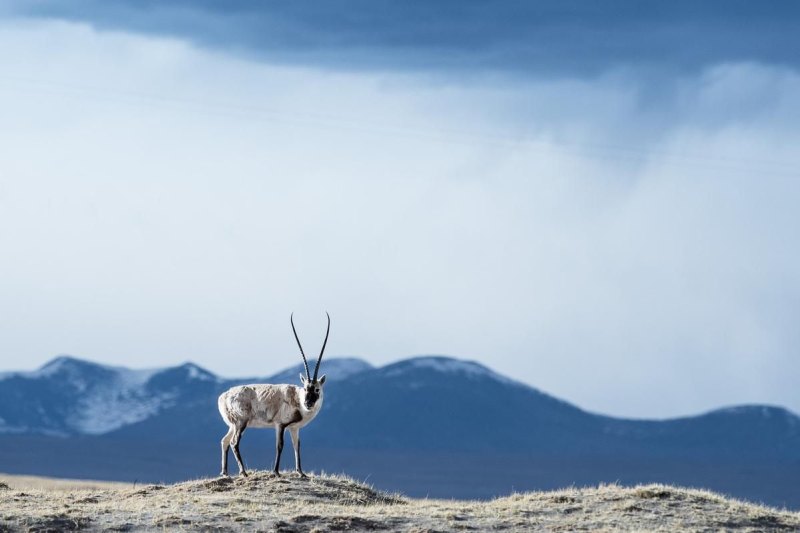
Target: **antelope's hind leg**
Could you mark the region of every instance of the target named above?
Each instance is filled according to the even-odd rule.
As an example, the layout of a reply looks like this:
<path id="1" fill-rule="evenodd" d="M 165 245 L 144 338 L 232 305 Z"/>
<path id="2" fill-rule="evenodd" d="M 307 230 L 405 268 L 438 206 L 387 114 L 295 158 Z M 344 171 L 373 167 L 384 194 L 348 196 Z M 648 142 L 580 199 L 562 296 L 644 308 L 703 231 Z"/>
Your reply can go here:
<path id="1" fill-rule="evenodd" d="M 240 454 L 239 447 L 241 437 L 243 433 L 247 426 L 246 423 L 240 427 L 235 428 L 231 443 L 232 445 L 234 456 L 237 462 L 240 471 L 240 475 L 245 477 L 248 475 L 246 471 Z"/>
<path id="2" fill-rule="evenodd" d="M 228 461 L 228 451 L 230 446 L 231 440 L 234 434 L 235 430 L 235 426 L 230 426 L 228 431 L 221 441 L 221 449 L 222 453 L 221 466 L 221 471 L 220 475 L 227 477 L 228 475 L 228 471 L 227 467 Z"/>
<path id="3" fill-rule="evenodd" d="M 279 468 L 280 464 L 280 460 L 284 444 L 284 440 L 285 426 L 281 425 L 276 425 L 276 456 L 273 471 L 273 475 L 280 476 Z"/>

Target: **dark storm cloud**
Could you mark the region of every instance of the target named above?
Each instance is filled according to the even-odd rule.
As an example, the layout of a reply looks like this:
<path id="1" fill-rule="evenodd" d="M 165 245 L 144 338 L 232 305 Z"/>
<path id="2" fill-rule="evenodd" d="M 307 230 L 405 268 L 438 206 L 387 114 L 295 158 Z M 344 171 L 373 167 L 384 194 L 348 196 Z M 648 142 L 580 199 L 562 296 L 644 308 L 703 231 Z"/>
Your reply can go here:
<path id="1" fill-rule="evenodd" d="M 796 67 L 800 62 L 800 43 L 795 26 L 800 17 L 800 3 L 791 1 L 758 2 L 741 0 L 711 1 L 680 0 L 667 2 L 618 0 L 600 2 L 565 0 L 487 2 L 474 0 L 409 1 L 375 0 L 278 1 L 142 0 L 45 0 L 11 4 L 13 12 L 30 16 L 52 17 L 88 22 L 98 27 L 177 36 L 200 44 L 267 60 L 351 68 L 390 69 L 404 68 L 462 71 L 493 71 L 517 74 L 592 74 L 609 68 L 632 66 L 671 71 L 698 69 L 716 63 L 747 61 Z"/>

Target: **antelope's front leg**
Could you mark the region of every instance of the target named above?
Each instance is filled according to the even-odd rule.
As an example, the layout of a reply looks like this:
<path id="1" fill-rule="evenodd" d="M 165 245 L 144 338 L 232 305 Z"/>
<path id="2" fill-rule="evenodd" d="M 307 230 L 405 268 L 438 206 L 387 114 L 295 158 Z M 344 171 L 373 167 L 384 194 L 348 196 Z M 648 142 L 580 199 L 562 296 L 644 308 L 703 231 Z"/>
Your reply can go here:
<path id="1" fill-rule="evenodd" d="M 300 447 L 299 428 L 295 426 L 290 427 L 290 433 L 292 440 L 294 450 L 296 465 L 296 471 L 302 478 L 307 478 L 307 475 L 302 471 L 300 451 Z"/>
<path id="2" fill-rule="evenodd" d="M 280 476 L 279 469 L 281 455 L 284 443 L 284 434 L 285 426 L 279 424 L 276 428 L 276 455 L 274 467 L 273 472 L 275 475 Z"/>

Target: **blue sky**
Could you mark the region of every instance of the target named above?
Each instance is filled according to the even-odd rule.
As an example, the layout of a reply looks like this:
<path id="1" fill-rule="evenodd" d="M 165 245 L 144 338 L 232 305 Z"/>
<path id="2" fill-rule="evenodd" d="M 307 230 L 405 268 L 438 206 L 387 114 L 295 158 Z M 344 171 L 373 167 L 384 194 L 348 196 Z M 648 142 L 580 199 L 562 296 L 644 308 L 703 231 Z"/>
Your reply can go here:
<path id="1" fill-rule="evenodd" d="M 60 352 L 133 367 L 168 365 L 189 359 L 226 376 L 268 374 L 298 360 L 287 318 L 292 310 L 308 350 L 323 337 L 326 309 L 333 317 L 329 354 L 358 355 L 378 364 L 417 354 L 442 353 L 473 359 L 592 410 L 627 416 L 675 416 L 735 403 L 767 402 L 800 410 L 797 308 L 800 301 L 800 255 L 795 244 L 800 194 L 800 78 L 795 3 L 699 2 L 539 2 L 258 2 L 135 2 L 0 2 L 0 248 L 0 368 L 32 369 Z"/>

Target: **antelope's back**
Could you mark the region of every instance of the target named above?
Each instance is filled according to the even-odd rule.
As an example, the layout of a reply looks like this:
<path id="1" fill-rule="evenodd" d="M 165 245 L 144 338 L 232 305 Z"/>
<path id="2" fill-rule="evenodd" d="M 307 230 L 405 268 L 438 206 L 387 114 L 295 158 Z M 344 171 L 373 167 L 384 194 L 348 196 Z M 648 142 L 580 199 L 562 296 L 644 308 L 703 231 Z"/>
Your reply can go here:
<path id="1" fill-rule="evenodd" d="M 229 424 L 246 423 L 251 427 L 261 427 L 273 424 L 283 410 L 299 408 L 299 397 L 295 386 L 286 384 L 250 384 L 246 385 L 235 386 L 221 394 L 218 401 L 218 406 L 223 419 Z"/>

